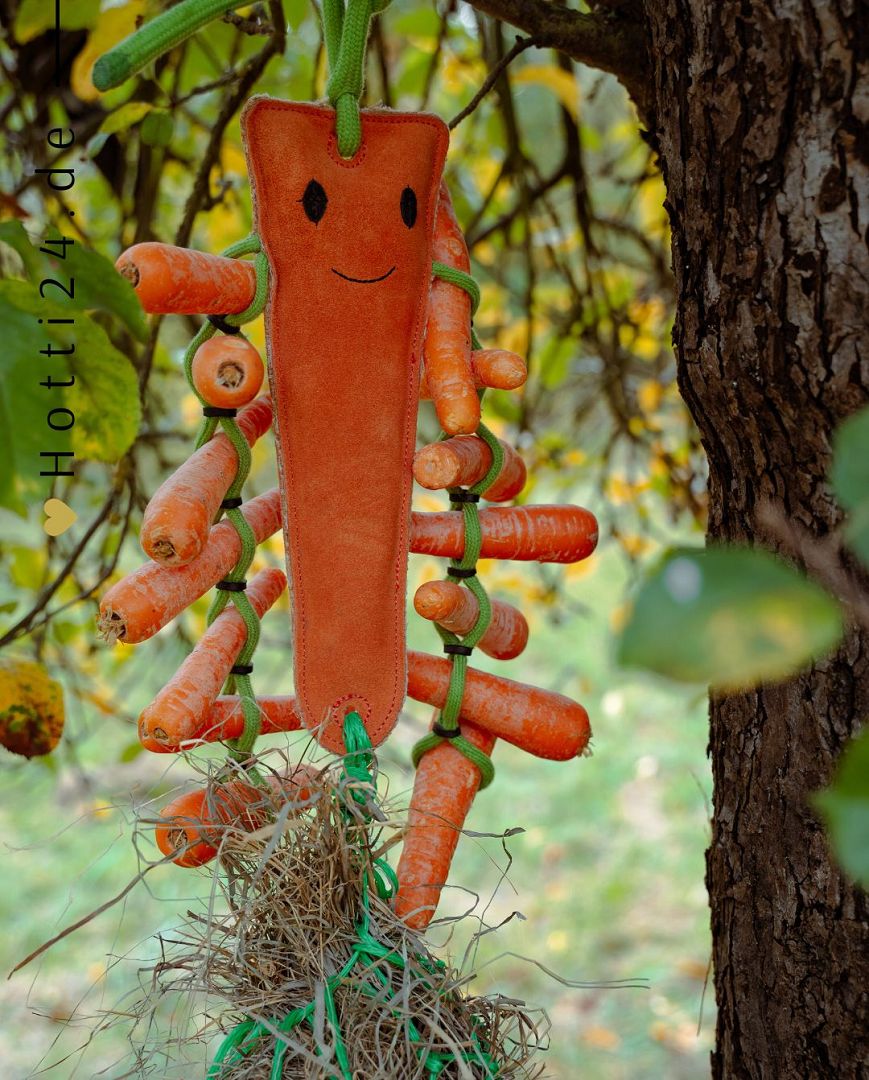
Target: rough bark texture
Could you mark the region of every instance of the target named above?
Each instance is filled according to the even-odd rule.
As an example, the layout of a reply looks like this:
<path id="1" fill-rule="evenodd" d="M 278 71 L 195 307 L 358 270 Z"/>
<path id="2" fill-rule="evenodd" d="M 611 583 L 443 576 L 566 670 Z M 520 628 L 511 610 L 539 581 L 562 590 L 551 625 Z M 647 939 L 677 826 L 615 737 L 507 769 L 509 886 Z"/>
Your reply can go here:
<path id="1" fill-rule="evenodd" d="M 678 300 L 675 337 L 682 392 L 701 431 L 710 466 L 710 538 L 751 542 L 758 534 L 756 510 L 763 499 L 775 499 L 792 519 L 820 535 L 835 527 L 839 517 L 826 482 L 831 434 L 841 420 L 868 401 L 869 375 L 866 134 L 869 89 L 865 71 L 866 28 L 858 26 L 859 0 L 646 0 L 649 48 L 655 83 L 655 138 L 667 184 Z M 780 687 L 712 700 L 710 745 L 715 783 L 713 841 L 707 857 L 719 1019 L 714 1076 L 792 1080 L 863 1077 L 866 1066 L 866 898 L 832 866 L 822 829 L 807 802 L 807 795 L 827 782 L 842 746 L 869 712 L 869 641 L 853 632 L 836 656 Z"/>

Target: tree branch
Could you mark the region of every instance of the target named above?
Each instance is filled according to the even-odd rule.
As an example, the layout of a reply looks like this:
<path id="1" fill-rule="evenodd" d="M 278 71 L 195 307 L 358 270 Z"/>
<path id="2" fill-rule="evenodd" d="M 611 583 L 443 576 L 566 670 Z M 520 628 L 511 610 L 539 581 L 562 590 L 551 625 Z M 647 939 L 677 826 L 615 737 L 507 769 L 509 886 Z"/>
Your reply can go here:
<path id="1" fill-rule="evenodd" d="M 555 48 L 583 64 L 615 75 L 627 89 L 637 107 L 642 119 L 646 120 L 651 110 L 651 83 L 646 38 L 640 0 L 631 0 L 586 14 L 543 0 L 467 0 L 473 7 L 494 18 L 512 25 L 530 35 L 538 46 Z"/>

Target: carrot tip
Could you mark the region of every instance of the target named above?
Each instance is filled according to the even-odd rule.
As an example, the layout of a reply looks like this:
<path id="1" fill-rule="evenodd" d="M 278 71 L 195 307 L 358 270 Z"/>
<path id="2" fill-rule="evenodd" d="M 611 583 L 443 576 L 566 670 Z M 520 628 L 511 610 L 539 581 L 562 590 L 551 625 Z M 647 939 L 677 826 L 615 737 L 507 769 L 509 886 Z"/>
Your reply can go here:
<path id="1" fill-rule="evenodd" d="M 98 615 L 97 620 L 98 633 L 108 645 L 113 645 L 126 637 L 126 624 L 122 616 L 109 607 Z"/>

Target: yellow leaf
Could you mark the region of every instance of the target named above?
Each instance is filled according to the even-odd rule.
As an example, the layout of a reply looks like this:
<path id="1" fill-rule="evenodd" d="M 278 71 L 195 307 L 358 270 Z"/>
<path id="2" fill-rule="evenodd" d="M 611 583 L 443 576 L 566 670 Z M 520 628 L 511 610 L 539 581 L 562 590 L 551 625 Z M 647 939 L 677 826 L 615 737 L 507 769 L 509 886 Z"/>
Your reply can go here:
<path id="1" fill-rule="evenodd" d="M 660 405 L 663 394 L 663 389 L 660 383 L 654 380 L 649 380 L 642 383 L 639 387 L 637 393 L 638 402 L 643 412 L 647 414 L 655 412 Z"/>
<path id="2" fill-rule="evenodd" d="M 99 98 L 100 94 L 94 86 L 91 78 L 93 67 L 99 57 L 135 30 L 146 9 L 146 0 L 129 0 L 125 4 L 102 12 L 94 28 L 89 34 L 84 47 L 73 62 L 71 73 L 71 89 L 81 101 L 93 101 Z"/>
<path id="3" fill-rule="evenodd" d="M 513 82 L 521 84 L 538 84 L 546 87 L 553 92 L 574 120 L 578 120 L 579 87 L 572 73 L 553 65 L 529 65 L 519 70 L 513 77 Z"/>

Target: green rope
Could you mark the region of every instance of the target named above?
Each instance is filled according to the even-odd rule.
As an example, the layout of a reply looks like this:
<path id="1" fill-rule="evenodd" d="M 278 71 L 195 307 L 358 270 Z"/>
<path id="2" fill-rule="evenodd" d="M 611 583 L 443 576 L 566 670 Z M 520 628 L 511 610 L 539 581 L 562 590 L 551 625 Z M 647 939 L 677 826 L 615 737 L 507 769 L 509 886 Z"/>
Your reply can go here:
<path id="1" fill-rule="evenodd" d="M 344 0 L 323 0 L 323 24 L 330 69 L 326 90 L 328 99 L 336 111 L 336 131 L 339 154 L 346 159 L 352 158 L 360 148 L 362 137 L 360 103 L 364 86 L 366 49 L 371 19 L 387 7 L 391 0 L 347 0 L 345 9 Z"/>
<path id="2" fill-rule="evenodd" d="M 407 957 L 377 939 L 372 932 L 370 918 L 370 894 L 367 876 L 362 876 L 360 914 L 355 927 L 357 936 L 347 960 L 338 972 L 323 983 L 323 997 L 326 1015 L 334 1034 L 335 1080 L 352 1080 L 353 1075 L 345 1042 L 341 1033 L 335 997 L 336 992 L 352 975 L 355 989 L 371 998 L 382 997 L 382 989 L 390 987 L 390 978 L 382 967 L 387 962 L 402 971 L 407 965 Z M 256 1049 L 261 1039 L 272 1037 L 275 1041 L 269 1080 L 282 1080 L 285 1057 L 290 1045 L 279 1035 L 289 1035 L 296 1027 L 314 1022 L 317 1000 L 312 1001 L 270 1024 L 250 1019 L 242 1021 L 227 1033 L 215 1054 L 206 1080 L 217 1080 Z M 344 723 L 344 740 L 346 751 L 342 767 L 349 797 L 362 810 L 365 821 L 370 820 L 365 792 L 376 793 L 376 762 L 362 718 L 355 711 L 347 714 Z M 429 1080 L 436 1080 L 448 1066 L 457 1060 L 484 1067 L 488 1076 L 497 1078 L 499 1066 L 476 1032 L 471 1033 L 472 1048 L 454 1052 L 432 1051 L 425 1046 L 422 1033 L 411 1017 L 404 1017 L 408 1039 L 414 1044 Z M 394 873 L 383 858 L 372 863 L 377 894 L 386 900 L 397 891 L 398 883 Z M 418 962 L 431 973 L 443 969 L 443 962 L 419 957 Z M 378 874 L 387 871 L 390 887 L 382 889 Z M 345 797 L 344 813 L 350 820 L 356 816 Z M 393 1016 L 403 1017 L 401 1010 L 393 1010 Z M 363 839 L 359 851 L 367 854 Z M 364 982 L 364 978 L 373 979 L 377 985 Z"/>
<path id="3" fill-rule="evenodd" d="M 268 262 L 258 237 L 253 234 L 226 249 L 222 255 L 233 258 L 254 254 L 255 290 L 250 306 L 242 312 L 225 316 L 225 322 L 237 327 L 258 317 L 264 309 L 268 294 Z M 242 707 L 244 724 L 241 736 L 231 744 L 233 757 L 240 762 L 250 757 L 260 729 L 260 712 L 248 675 L 229 676 L 226 686 L 226 693 L 238 693 Z M 207 625 L 211 625 L 231 599 L 242 618 L 246 629 L 246 641 L 236 659 L 236 665 L 246 665 L 250 662 L 260 637 L 260 621 L 246 592 L 218 591 L 207 614 Z M 256 540 L 252 529 L 239 508 L 226 509 L 226 518 L 239 536 L 240 554 L 235 566 L 224 580 L 242 582 L 255 556 Z M 236 451 L 238 462 L 236 474 L 226 494 L 227 499 L 238 498 L 249 474 L 251 463 L 250 447 L 234 417 L 220 417 L 220 425 Z M 212 323 L 206 321 L 189 344 L 184 357 L 184 369 L 189 385 L 203 406 L 208 404 L 193 384 L 192 373 L 193 358 L 200 346 L 218 332 Z M 218 418 L 204 418 L 196 443 L 197 449 L 209 441 L 217 428 Z"/>
<path id="4" fill-rule="evenodd" d="M 92 80 L 97 90 L 106 91 L 118 86 L 156 59 L 187 39 L 207 24 L 244 4 L 244 0 L 185 0 L 175 6 L 169 8 L 140 28 L 98 59 L 93 69 Z"/>
<path id="5" fill-rule="evenodd" d="M 459 580 L 476 598 L 479 610 L 477 620 L 469 632 L 461 637 L 436 624 L 436 628 L 444 644 L 459 644 L 471 648 L 479 644 L 491 621 L 491 602 L 477 575 Z M 467 676 L 468 656 L 450 653 L 451 670 L 446 698 L 438 719 L 439 726 L 448 731 L 460 729 L 459 719 Z M 450 561 L 455 569 L 471 570 L 476 568 L 482 545 L 482 534 L 477 501 L 454 504 L 454 509 L 460 509 L 464 519 L 464 546 L 462 559 Z M 481 422 L 476 434 L 485 441 L 492 454 L 492 462 L 485 476 L 468 490 L 474 494 L 483 494 L 495 482 L 503 466 L 503 447 L 491 431 Z M 480 790 L 487 788 L 494 778 L 494 767 L 489 756 L 460 734 L 449 738 L 451 745 L 475 765 L 480 773 Z M 468 273 L 435 261 L 432 268 L 434 276 L 451 283 L 467 292 L 471 299 L 472 317 L 481 301 L 479 286 Z M 417 742 L 412 751 L 413 766 L 417 767 L 425 753 L 444 742 L 445 738 L 432 731 Z M 472 344 L 475 349 L 481 347 L 471 326 Z M 454 493 L 463 489 L 451 488 Z M 448 575 L 447 580 L 456 580 Z"/>

